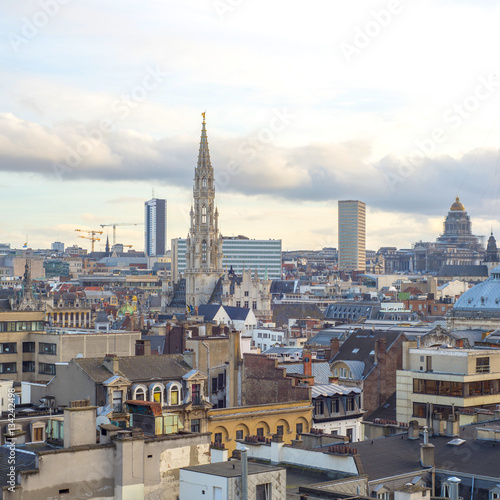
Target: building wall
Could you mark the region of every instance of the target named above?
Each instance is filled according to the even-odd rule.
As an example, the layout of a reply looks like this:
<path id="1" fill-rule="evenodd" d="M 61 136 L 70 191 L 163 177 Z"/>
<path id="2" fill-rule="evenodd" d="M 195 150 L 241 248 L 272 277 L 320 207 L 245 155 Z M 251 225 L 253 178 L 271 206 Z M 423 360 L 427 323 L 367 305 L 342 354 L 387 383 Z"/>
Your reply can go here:
<path id="1" fill-rule="evenodd" d="M 141 498 L 176 499 L 179 494 L 179 468 L 196 465 L 206 464 L 210 462 L 210 453 L 209 434 L 202 434 L 166 436 L 155 439 L 126 439 L 108 444 L 58 450 L 40 453 L 39 469 L 37 473 L 23 473 L 21 485 L 12 493 L 4 491 L 4 500 L 20 499 L 29 500 L 65 498 L 59 490 L 69 489 L 69 498 L 86 498 L 101 499 L 124 498 Z"/>
<path id="2" fill-rule="evenodd" d="M 278 368 L 278 361 L 259 354 L 245 354 L 243 360 L 243 369 L 241 381 L 242 405 L 248 405 L 265 404 L 292 401 L 297 401 L 310 400 L 310 387 L 294 387 L 294 380 L 290 378 L 286 378 L 286 370 L 283 368 Z"/>
<path id="3" fill-rule="evenodd" d="M 283 439 L 284 443 L 290 444 L 296 437 L 297 424 L 301 424 L 304 432 L 308 432 L 311 426 L 312 416 L 312 407 L 309 401 L 296 401 L 264 405 L 246 406 L 209 410 L 209 430 L 212 434 L 212 441 L 216 440 L 214 435 L 219 432 L 222 436 L 222 442 L 230 454 L 236 447 L 236 431 L 242 431 L 242 436 L 256 436 L 259 428 L 264 429 L 264 436 L 267 440 L 277 433 L 277 427 L 282 425 L 284 430 Z"/>
<path id="4" fill-rule="evenodd" d="M 222 247 L 223 255 L 222 264 L 223 268 L 229 270 L 232 266 L 235 273 L 239 275 L 246 269 L 257 270 L 260 279 L 266 278 L 266 270 L 268 279 L 281 279 L 281 259 L 282 257 L 281 240 L 250 240 L 223 238 Z M 177 282 L 180 275 L 186 270 L 186 239 L 178 238 L 172 240 L 172 276 L 174 281 Z"/>
<path id="5" fill-rule="evenodd" d="M 485 405 L 492 405 L 500 403 L 500 394 L 487 394 L 467 397 L 414 393 L 414 379 L 433 380 L 448 382 L 468 383 L 500 379 L 500 352 L 491 350 L 448 349 L 444 350 L 430 349 L 409 349 L 409 366 L 397 371 L 397 400 L 396 404 L 397 420 L 403 422 L 408 422 L 413 419 L 418 421 L 421 425 L 425 424 L 425 419 L 413 417 L 413 403 L 428 403 L 436 405 L 449 407 L 454 404 L 456 408 L 468 407 L 479 407 Z M 476 361 L 477 357 L 490 357 L 490 373 L 476 373 Z M 426 371 L 426 356 L 432 357 L 432 371 Z M 423 356 L 425 361 L 420 361 Z"/>
<path id="6" fill-rule="evenodd" d="M 0 379 L 11 379 L 17 382 L 22 381 L 48 381 L 53 377 L 53 373 L 40 373 L 40 362 L 49 365 L 55 365 L 55 363 L 67 362 L 81 354 L 85 357 L 99 357 L 105 354 L 116 354 L 120 356 L 130 356 L 135 354 L 135 342 L 141 338 L 141 332 L 108 333 L 68 334 L 59 334 L 28 332 L 0 332 L 0 343 L 17 343 L 17 348 L 15 353 L 0 354 L 0 364 L 7 363 L 16 363 L 16 373 L 0 373 Z M 55 354 L 40 354 L 40 343 L 55 344 Z M 34 352 L 23 352 L 23 342 L 35 342 Z M 34 371 L 23 372 L 23 361 L 34 362 Z M 54 366 L 56 373 L 58 368 Z"/>

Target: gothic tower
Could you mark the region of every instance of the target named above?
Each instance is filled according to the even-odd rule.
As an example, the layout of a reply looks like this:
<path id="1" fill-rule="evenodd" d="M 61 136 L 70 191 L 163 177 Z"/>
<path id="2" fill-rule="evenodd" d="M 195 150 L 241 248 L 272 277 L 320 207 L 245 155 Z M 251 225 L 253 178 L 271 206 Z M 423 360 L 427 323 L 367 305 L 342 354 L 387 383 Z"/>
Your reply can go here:
<path id="1" fill-rule="evenodd" d="M 186 282 L 186 306 L 193 307 L 208 303 L 216 285 L 224 272 L 222 265 L 222 236 L 219 231 L 218 224 L 218 211 L 215 205 L 214 171 L 210 160 L 205 119 L 205 113 L 202 113 L 203 118 L 199 152 L 197 165 L 195 171 L 193 194 L 193 203 L 190 213 L 190 228 L 186 244 L 186 269 L 184 275 Z"/>

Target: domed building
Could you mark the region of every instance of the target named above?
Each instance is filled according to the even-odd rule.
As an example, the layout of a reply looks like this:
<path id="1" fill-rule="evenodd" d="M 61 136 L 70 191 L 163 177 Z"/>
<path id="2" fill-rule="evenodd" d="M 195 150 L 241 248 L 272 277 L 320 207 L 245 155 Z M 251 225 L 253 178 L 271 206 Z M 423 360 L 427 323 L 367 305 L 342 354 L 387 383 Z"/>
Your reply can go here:
<path id="1" fill-rule="evenodd" d="M 461 295 L 455 304 L 448 319 L 449 326 L 452 328 L 462 327 L 467 328 L 498 328 L 498 322 L 500 318 L 500 265 L 492 270 L 491 275 L 487 280 L 472 287 Z"/>
<path id="2" fill-rule="evenodd" d="M 444 233 L 436 239 L 437 243 L 448 246 L 455 246 L 469 249 L 475 251 L 481 251 L 482 249 L 480 238 L 472 234 L 470 217 L 467 213 L 463 204 L 457 195 L 455 202 L 452 204 L 444 222 Z"/>

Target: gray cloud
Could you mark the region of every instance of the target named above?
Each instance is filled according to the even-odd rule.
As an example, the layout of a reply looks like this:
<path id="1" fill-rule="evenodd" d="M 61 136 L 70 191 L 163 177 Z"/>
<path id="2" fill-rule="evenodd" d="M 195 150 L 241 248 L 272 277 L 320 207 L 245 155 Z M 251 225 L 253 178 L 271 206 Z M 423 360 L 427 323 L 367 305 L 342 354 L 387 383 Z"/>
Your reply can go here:
<path id="1" fill-rule="evenodd" d="M 216 170 L 217 191 L 248 195 L 264 195 L 302 202 L 335 200 L 348 198 L 365 200 L 372 209 L 407 213 L 440 214 L 458 193 L 469 209 L 474 199 L 475 215 L 489 215 L 500 185 L 500 175 L 496 176 L 498 152 L 491 150 L 471 151 L 458 158 L 444 156 L 419 158 L 412 167 L 408 167 L 408 159 L 389 155 L 374 164 L 370 163 L 371 145 L 369 140 L 347 141 L 342 143 L 316 144 L 286 148 L 269 144 L 249 143 L 248 138 L 232 139 L 213 138 L 210 142 L 212 162 Z M 0 118 L 0 171 L 27 172 L 50 178 L 60 178 L 64 182 L 82 179 L 106 181 L 140 180 L 191 189 L 198 150 L 197 142 L 171 138 L 156 139 L 127 130 L 114 130 L 98 137 L 96 124 L 61 123 L 51 129 L 18 119 L 12 115 L 2 114 Z M 115 198 L 114 202 L 125 202 L 129 200 Z"/>

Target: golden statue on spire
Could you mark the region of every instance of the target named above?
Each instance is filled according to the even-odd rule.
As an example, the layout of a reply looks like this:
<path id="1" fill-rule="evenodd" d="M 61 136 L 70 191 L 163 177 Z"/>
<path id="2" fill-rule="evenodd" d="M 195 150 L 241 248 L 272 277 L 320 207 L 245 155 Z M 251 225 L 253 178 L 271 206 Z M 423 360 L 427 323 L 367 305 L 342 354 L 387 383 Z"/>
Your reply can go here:
<path id="1" fill-rule="evenodd" d="M 205 123 L 205 116 L 206 112 L 202 112 L 203 122 L 204 125 Z"/>

